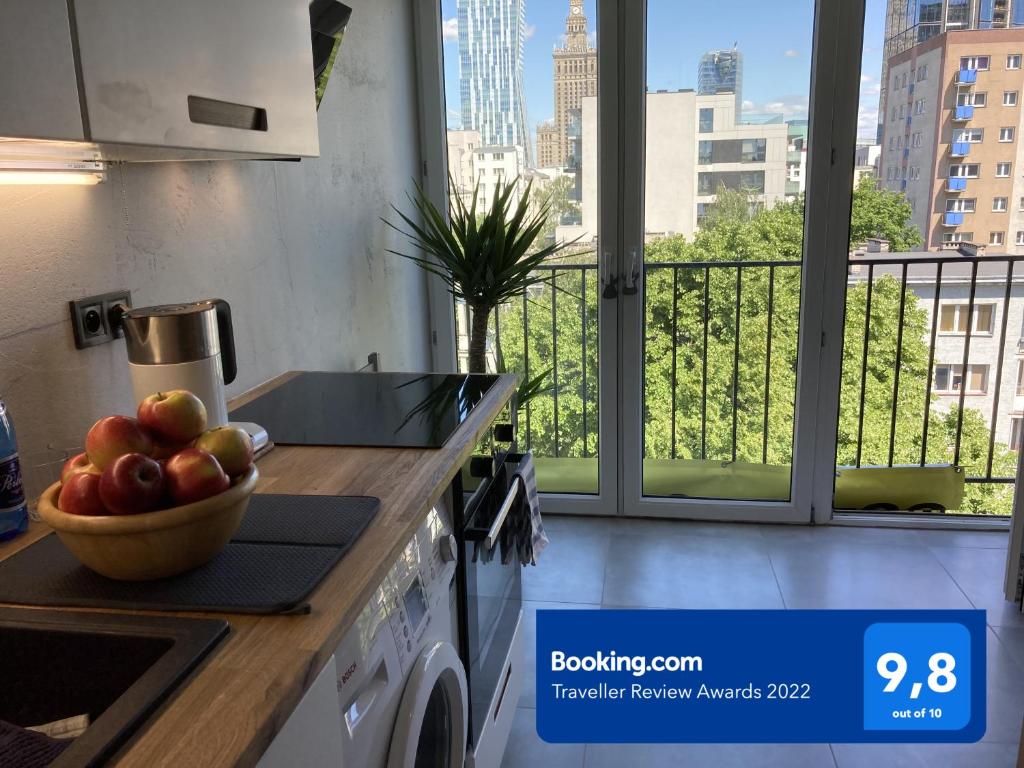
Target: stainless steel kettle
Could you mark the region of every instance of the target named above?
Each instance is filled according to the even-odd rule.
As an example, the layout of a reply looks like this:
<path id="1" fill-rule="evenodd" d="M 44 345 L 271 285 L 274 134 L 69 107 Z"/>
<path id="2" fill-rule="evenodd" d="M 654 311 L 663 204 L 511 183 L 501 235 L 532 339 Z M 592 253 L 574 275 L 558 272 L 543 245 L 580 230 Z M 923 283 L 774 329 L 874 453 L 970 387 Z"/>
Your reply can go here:
<path id="1" fill-rule="evenodd" d="M 124 309 L 121 317 L 126 343 L 134 396 L 137 403 L 154 392 L 176 389 L 188 389 L 197 395 L 206 406 L 209 427 L 226 425 L 228 421 L 225 386 L 234 380 L 237 372 L 231 313 L 228 303 L 221 299 L 207 299 L 196 302 Z"/>

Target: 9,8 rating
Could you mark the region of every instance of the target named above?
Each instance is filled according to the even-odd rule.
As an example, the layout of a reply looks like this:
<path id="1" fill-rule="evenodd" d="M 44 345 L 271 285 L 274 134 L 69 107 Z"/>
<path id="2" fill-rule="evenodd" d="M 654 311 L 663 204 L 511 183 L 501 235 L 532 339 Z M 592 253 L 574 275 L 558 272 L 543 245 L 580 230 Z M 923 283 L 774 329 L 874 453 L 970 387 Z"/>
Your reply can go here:
<path id="1" fill-rule="evenodd" d="M 864 729 L 872 730 L 960 730 L 971 720 L 971 637 L 965 625 L 951 623 L 877 623 L 868 627 L 864 636 Z"/>

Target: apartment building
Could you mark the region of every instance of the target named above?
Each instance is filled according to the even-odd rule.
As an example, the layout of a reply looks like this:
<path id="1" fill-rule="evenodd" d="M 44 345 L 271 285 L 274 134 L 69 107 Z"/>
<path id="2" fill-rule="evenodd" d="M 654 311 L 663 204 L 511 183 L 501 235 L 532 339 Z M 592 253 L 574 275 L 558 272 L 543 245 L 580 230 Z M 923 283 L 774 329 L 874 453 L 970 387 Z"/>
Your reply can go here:
<path id="1" fill-rule="evenodd" d="M 472 201 L 473 193 L 477 189 L 478 205 L 486 204 L 494 194 L 496 182 L 500 180 L 512 180 L 522 176 L 525 166 L 524 149 L 520 146 L 481 146 L 480 132 L 468 130 L 448 130 L 447 135 L 448 157 L 448 169 L 451 180 L 451 193 L 459 195 L 468 206 Z M 524 180 L 520 178 L 520 185 L 525 186 Z"/>
<path id="2" fill-rule="evenodd" d="M 1024 29 L 987 29 L 944 32 L 892 57 L 888 63 L 888 94 L 883 134 L 880 179 L 883 187 L 904 192 L 913 209 L 912 222 L 922 231 L 924 250 L 940 250 L 966 241 L 1024 254 L 1024 156 L 1021 141 L 1021 100 L 1024 89 Z"/>
<path id="3" fill-rule="evenodd" d="M 962 390 L 964 407 L 976 410 L 991 424 L 995 407 L 995 441 L 1015 448 L 1019 447 L 1024 423 L 1024 265 L 1017 262 L 1011 275 L 1006 261 L 1000 261 L 1000 254 L 989 253 L 978 264 L 972 310 L 970 297 L 972 266 L 969 262 L 944 264 L 939 285 L 937 266 L 932 256 L 919 253 L 854 254 L 850 263 L 849 283 L 853 285 L 867 280 L 869 263 L 876 260 L 908 259 L 907 286 L 916 298 L 916 306 L 926 313 L 924 343 L 929 345 L 934 314 L 937 306 L 932 379 L 933 408 L 936 413 L 945 413 L 959 404 Z M 875 281 L 885 276 L 897 280 L 902 279 L 902 266 L 875 263 L 872 274 Z M 966 372 L 963 365 L 968 326 L 971 332 Z"/>
<path id="4" fill-rule="evenodd" d="M 650 237 L 677 234 L 692 236 L 720 188 L 742 190 L 750 195 L 755 205 L 769 207 L 786 198 L 789 130 L 784 121 L 749 123 L 737 121 L 736 100 L 734 94 L 699 95 L 692 90 L 650 92 L 646 96 L 645 236 Z M 582 145 L 583 155 L 582 209 L 583 224 L 580 232 L 593 236 L 597 230 L 597 177 L 596 132 L 597 106 L 595 97 L 583 99 Z"/>

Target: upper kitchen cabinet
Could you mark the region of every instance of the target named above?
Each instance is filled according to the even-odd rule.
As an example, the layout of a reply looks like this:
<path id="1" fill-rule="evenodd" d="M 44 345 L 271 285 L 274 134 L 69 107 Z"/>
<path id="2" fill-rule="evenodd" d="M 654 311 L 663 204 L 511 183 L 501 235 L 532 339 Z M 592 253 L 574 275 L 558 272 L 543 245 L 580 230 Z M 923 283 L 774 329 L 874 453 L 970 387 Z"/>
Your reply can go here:
<path id="1" fill-rule="evenodd" d="M 101 158 L 113 160 L 163 160 L 229 157 L 310 157 L 319 154 L 308 0 L 37 0 L 0 4 L 0 61 L 18 56 L 21 66 L 0 68 L 0 137 L 84 141 L 95 145 Z M 13 82 L 12 72 L 32 72 L 28 82 Z"/>
<path id="2" fill-rule="evenodd" d="M 80 141 L 85 139 L 78 96 L 78 88 L 70 30 L 67 0 L 33 0 L 33 2 L 0 2 L 0 137 L 26 137 Z"/>

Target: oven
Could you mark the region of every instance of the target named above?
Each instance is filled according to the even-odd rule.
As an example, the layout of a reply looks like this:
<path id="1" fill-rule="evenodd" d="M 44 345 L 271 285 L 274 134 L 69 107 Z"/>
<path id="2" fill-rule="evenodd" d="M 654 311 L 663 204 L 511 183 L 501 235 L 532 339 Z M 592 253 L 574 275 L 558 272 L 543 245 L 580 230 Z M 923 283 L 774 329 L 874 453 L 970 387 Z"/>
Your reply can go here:
<path id="1" fill-rule="evenodd" d="M 503 527 L 513 506 L 520 501 L 524 492 L 515 472 L 523 456 L 514 452 L 514 435 L 503 430 L 508 425 L 498 425 L 492 430 L 489 454 L 476 456 L 456 479 L 454 491 L 457 539 L 460 550 L 457 573 L 460 653 L 466 668 L 469 697 L 469 716 L 467 764 L 471 768 L 499 767 L 508 738 L 524 675 L 521 620 L 522 606 L 522 567 L 515 552 L 503 563 L 500 539 Z M 493 440 L 494 436 L 510 438 L 504 441 Z"/>

